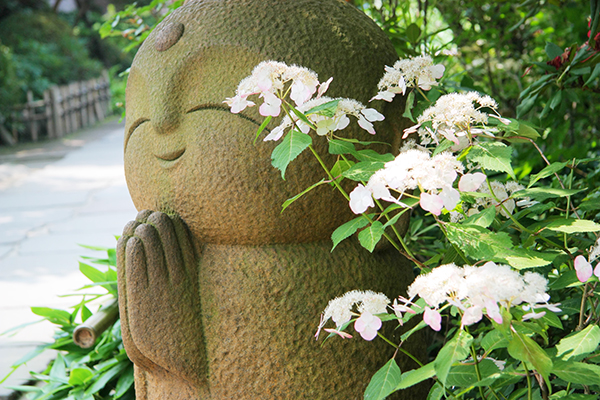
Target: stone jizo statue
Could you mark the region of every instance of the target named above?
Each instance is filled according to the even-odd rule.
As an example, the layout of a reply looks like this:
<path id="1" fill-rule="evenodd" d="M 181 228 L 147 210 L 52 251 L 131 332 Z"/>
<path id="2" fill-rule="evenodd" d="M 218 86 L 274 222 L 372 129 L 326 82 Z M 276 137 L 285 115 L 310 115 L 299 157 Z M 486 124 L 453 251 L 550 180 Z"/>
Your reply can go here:
<path id="1" fill-rule="evenodd" d="M 332 252 L 330 236 L 334 229 L 353 217 L 345 200 L 325 184 L 281 213 L 281 203 L 323 178 L 317 162 L 305 153 L 289 166 L 285 182 L 269 162 L 274 143 L 251 144 L 261 119 L 255 107 L 233 115 L 223 102 L 259 62 L 270 59 L 305 66 L 317 72 L 322 80 L 334 76 L 328 95 L 354 98 L 365 103 L 374 95 L 385 65 L 392 65 L 397 57 L 393 47 L 380 29 L 362 13 L 342 0 L 191 0 L 166 18 L 145 41 L 134 60 L 128 82 L 125 148 L 125 171 L 131 196 L 140 213 L 125 228 L 118 245 L 119 299 L 123 338 L 128 355 L 134 363 L 137 399 L 255 400 L 260 399 L 360 399 L 371 376 L 393 355 L 393 349 L 380 340 L 331 340 L 323 345 L 313 339 L 320 313 L 330 299 L 353 289 L 371 289 L 392 296 L 402 293 L 413 277 L 410 267 L 392 249 L 369 253 L 354 240 L 346 240 Z M 398 147 L 397 134 L 405 125 L 401 119 L 390 117 L 378 126 L 378 139 Z M 327 155 L 327 141 L 314 139 L 315 147 L 323 155 Z M 393 102 L 382 113 L 400 115 Z M 359 129 L 347 135 L 368 139 Z M 277 126 L 279 119 L 272 120 L 270 127 Z"/>

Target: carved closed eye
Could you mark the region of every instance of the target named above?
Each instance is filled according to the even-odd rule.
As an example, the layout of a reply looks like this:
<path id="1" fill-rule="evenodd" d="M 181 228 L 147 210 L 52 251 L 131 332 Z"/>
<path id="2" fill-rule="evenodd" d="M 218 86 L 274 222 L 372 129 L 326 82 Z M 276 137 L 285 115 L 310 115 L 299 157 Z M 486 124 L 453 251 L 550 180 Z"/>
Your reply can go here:
<path id="1" fill-rule="evenodd" d="M 130 127 L 126 134 L 125 141 L 125 148 L 126 148 L 130 137 L 137 128 L 144 123 L 150 121 L 150 119 L 143 117 L 141 117 L 136 120 Z"/>

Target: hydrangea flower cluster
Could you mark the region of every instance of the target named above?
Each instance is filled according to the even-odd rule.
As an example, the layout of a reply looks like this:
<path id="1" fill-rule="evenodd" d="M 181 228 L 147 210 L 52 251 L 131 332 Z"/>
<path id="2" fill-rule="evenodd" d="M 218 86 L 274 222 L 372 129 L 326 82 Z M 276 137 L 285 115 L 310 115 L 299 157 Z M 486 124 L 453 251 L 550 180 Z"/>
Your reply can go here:
<path id="1" fill-rule="evenodd" d="M 575 258 L 574 265 L 579 281 L 583 282 L 587 282 L 593 274 L 600 279 L 600 262 L 597 263 L 595 268 L 592 267 L 592 263 L 598 258 L 600 257 L 600 237 L 596 242 L 594 246 L 589 249 L 589 255 L 587 260 L 583 255 L 580 255 Z"/>
<path id="2" fill-rule="evenodd" d="M 498 105 L 489 95 L 482 96 L 475 92 L 451 93 L 440 97 L 434 105 L 425 110 L 417 120 L 418 124 L 408 128 L 404 132 L 403 138 L 417 131 L 421 139 L 421 144 L 426 145 L 434 142 L 438 144 L 444 137 L 454 143 L 452 150 L 457 151 L 465 147 L 469 142 L 469 136 L 483 135 L 494 136 L 495 128 L 486 127 L 489 117 L 498 118 L 503 124 L 509 124 L 511 121 L 494 114 L 489 114 L 481 111 L 482 108 L 489 108 L 495 111 Z M 430 122 L 431 127 L 423 126 L 426 122 Z"/>
<path id="3" fill-rule="evenodd" d="M 384 120 L 384 116 L 374 109 L 366 107 L 358 101 L 351 99 L 339 99 L 334 115 L 330 117 L 321 114 L 313 113 L 306 115 L 307 119 L 316 127 L 316 133 L 322 137 L 332 132 L 346 128 L 350 121 L 348 115 L 356 116 L 359 126 L 371 134 L 376 134 L 372 122 Z M 283 135 L 286 129 L 296 126 L 301 132 L 306 133 L 310 132 L 311 127 L 303 121 L 302 121 L 293 113 L 292 119 L 287 114 L 283 119 L 280 125 L 274 128 L 264 139 L 264 141 L 279 140 Z M 326 96 L 322 96 L 308 101 L 297 107 L 298 111 L 305 113 L 315 107 L 335 100 Z"/>
<path id="4" fill-rule="evenodd" d="M 384 168 L 374 173 L 369 180 L 366 186 L 359 184 L 350 194 L 350 207 L 355 214 L 363 213 L 370 207 L 374 207 L 374 199 L 379 199 L 403 205 L 400 201 L 391 194 L 390 190 L 397 192 L 401 196 L 405 191 L 421 188 L 420 205 L 423 209 L 439 216 L 443 208 L 449 211 L 453 210 L 460 200 L 460 193 L 452 187 L 459 173 L 463 172 L 464 167 L 454 156 L 448 153 L 441 153 L 432 157 L 425 151 L 421 149 L 410 149 L 400 153 L 394 160 L 386 163 Z M 475 190 L 486 179 L 483 173 L 483 180 L 479 179 L 479 175 L 467 174 L 460 179 L 459 187 Z"/>
<path id="5" fill-rule="evenodd" d="M 383 100 L 391 102 L 397 93 L 405 94 L 407 88 L 412 87 L 418 87 L 424 90 L 430 90 L 432 86 L 436 86 L 438 84 L 436 80 L 441 78 L 445 70 L 444 66 L 440 64 L 434 65 L 430 56 L 421 56 L 412 58 L 399 60 L 395 63 L 393 67 L 386 66 L 384 75 L 378 85 L 378 94 L 370 100 Z"/>
<path id="6" fill-rule="evenodd" d="M 291 81 L 290 98 L 299 106 L 309 100 L 318 91 L 319 98 L 327 89 L 332 79 L 320 84 L 317 74 L 312 70 L 294 65 L 290 66 L 282 62 L 270 61 L 264 61 L 257 65 L 249 76 L 240 82 L 233 98 L 228 98 L 223 102 L 231 107 L 231 113 L 239 113 L 247 107 L 255 106 L 254 102 L 247 100 L 249 96 L 258 94 L 263 99 L 263 103 L 260 107 L 259 112 L 262 116 L 279 116 L 281 109 L 281 95 L 287 83 Z"/>
<path id="7" fill-rule="evenodd" d="M 354 325 L 355 330 L 366 340 L 373 340 L 377 335 L 377 331 L 381 328 L 382 322 L 375 314 L 379 314 L 386 313 L 386 309 L 390 302 L 389 298 L 383 294 L 374 292 L 369 290 L 365 291 L 354 290 L 348 292 L 341 296 L 329 301 L 328 305 L 323 312 L 321 316 L 321 320 L 315 337 L 318 338 L 320 331 L 325 325 L 330 318 L 336 323 L 336 329 L 324 329 L 325 331 L 337 334 L 344 338 L 352 337 L 348 334 L 341 331 L 341 327 L 351 319 L 353 315 L 358 315 L 352 311 L 355 305 L 358 312 L 359 316 Z"/>
<path id="8" fill-rule="evenodd" d="M 536 313 L 534 309 L 543 308 L 555 312 L 561 311 L 558 307 L 547 303 L 550 297 L 546 292 L 547 288 L 547 281 L 542 275 L 532 272 L 527 272 L 523 275 L 506 265 L 498 265 L 493 262 L 488 262 L 481 267 L 471 266 L 458 267 L 454 264 L 443 265 L 434 269 L 429 273 L 418 276 L 408 290 L 408 294 L 411 299 L 417 296 L 421 297 L 431 308 L 425 307 L 423 319 L 432 329 L 439 331 L 441 327 L 441 316 L 438 310 L 441 304 L 447 303 L 456 307 L 462 311 L 461 325 L 470 325 L 481 320 L 484 314 L 499 324 L 503 321 L 500 311 L 500 306 L 508 309 L 513 306 L 525 303 L 525 310 L 531 311 L 523 316 L 523 320 L 542 317 L 546 311 Z"/>

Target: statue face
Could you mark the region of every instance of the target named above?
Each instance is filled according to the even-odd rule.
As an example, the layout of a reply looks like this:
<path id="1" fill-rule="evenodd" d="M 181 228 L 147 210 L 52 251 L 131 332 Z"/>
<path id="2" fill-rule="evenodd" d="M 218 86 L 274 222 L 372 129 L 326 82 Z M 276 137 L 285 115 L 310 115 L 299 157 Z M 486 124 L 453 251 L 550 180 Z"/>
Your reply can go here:
<path id="1" fill-rule="evenodd" d="M 253 145 L 255 134 L 262 120 L 255 107 L 233 115 L 222 101 L 234 95 L 237 85 L 264 57 L 234 47 L 201 49 L 183 54 L 155 51 L 151 45 L 141 49 L 131 70 L 127 91 L 127 117 L 125 144 L 125 168 L 128 185 L 136 208 L 178 213 L 201 241 L 219 243 L 256 244 L 307 241 L 327 238 L 347 214 L 347 205 L 329 189 L 311 194 L 281 214 L 280 209 L 283 202 L 323 177 L 318 165 L 307 153 L 289 166 L 285 182 L 270 164 L 270 153 L 276 144 L 259 142 Z"/>

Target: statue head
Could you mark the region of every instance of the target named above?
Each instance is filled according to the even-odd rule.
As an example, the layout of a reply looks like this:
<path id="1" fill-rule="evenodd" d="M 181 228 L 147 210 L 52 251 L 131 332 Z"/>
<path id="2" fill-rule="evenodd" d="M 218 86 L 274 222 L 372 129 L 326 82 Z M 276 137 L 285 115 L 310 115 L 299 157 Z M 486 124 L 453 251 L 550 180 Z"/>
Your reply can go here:
<path id="1" fill-rule="evenodd" d="M 347 202 L 327 185 L 319 187 L 281 213 L 281 203 L 323 178 L 323 172 L 308 151 L 289 165 L 285 182 L 270 163 L 270 154 L 277 143 L 252 143 L 262 119 L 256 107 L 248 108 L 239 114 L 232 114 L 222 100 L 234 95 L 238 84 L 260 61 L 273 60 L 304 66 L 317 72 L 321 81 L 334 77 L 327 95 L 353 98 L 365 103 L 374 95 L 385 65 L 392 65 L 397 57 L 393 47 L 383 32 L 365 15 L 342 0 L 190 0 L 162 21 L 142 45 L 133 63 L 128 80 L 125 143 L 125 167 L 128 186 L 136 208 L 176 213 L 180 215 L 198 240 L 209 243 L 236 244 L 258 244 L 304 242 L 328 238 L 334 229 L 351 217 Z M 392 121 L 388 120 L 376 125 L 378 141 L 393 142 Z M 327 156 L 327 142 L 323 137 L 312 140 L 319 154 Z M 347 134 L 365 140 L 374 140 L 359 128 Z M 276 127 L 280 119 L 275 118 L 268 127 Z"/>

